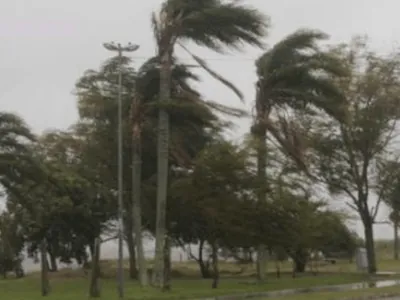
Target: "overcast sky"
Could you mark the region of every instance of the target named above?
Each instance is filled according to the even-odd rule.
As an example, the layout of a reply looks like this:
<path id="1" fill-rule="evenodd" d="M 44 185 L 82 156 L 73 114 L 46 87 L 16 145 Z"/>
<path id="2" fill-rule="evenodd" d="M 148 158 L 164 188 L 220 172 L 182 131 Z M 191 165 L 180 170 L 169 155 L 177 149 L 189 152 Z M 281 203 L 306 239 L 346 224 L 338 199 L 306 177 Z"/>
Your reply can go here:
<path id="1" fill-rule="evenodd" d="M 65 129 L 77 119 L 76 100 L 72 93 L 75 81 L 87 68 L 95 68 L 110 55 L 101 45 L 106 41 L 130 42 L 139 44 L 140 48 L 133 56 L 138 65 L 154 53 L 154 48 L 149 21 L 151 11 L 159 7 L 161 0 L 117 0 L 73 0 L 65 1 L 43 0 L 0 0 L 0 109 L 18 113 L 37 133 L 54 128 Z M 272 44 L 298 28 L 313 28 L 322 30 L 330 34 L 332 43 L 347 42 L 354 34 L 369 34 L 372 45 L 378 51 L 387 52 L 397 47 L 400 36 L 400 23 L 398 17 L 400 2 L 396 0 L 338 0 L 334 1 L 308 0 L 248 0 L 244 2 L 268 14 L 272 21 L 272 28 L 265 42 Z M 251 107 L 255 80 L 254 71 L 254 60 L 262 51 L 255 49 L 247 49 L 242 53 L 222 57 L 209 51 L 193 48 L 195 53 L 207 59 L 215 69 L 238 85 L 246 96 L 247 107 Z M 207 96 L 222 103 L 241 105 L 231 93 L 204 75 L 203 90 Z M 238 138 L 248 130 L 249 123 L 241 120 L 231 138 Z M 391 237 L 391 229 L 380 225 L 375 234 L 380 237 Z"/>

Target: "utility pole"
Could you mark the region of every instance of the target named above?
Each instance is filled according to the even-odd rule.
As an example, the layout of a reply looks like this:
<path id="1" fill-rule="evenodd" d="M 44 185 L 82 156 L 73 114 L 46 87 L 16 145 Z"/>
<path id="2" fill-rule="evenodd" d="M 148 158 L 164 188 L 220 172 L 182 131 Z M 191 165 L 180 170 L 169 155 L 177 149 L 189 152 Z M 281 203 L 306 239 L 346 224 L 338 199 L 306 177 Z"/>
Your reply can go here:
<path id="1" fill-rule="evenodd" d="M 118 154 L 118 272 L 117 276 L 118 290 L 118 295 L 120 299 L 124 299 L 124 286 L 123 263 L 123 237 L 124 233 L 123 222 L 123 214 L 124 210 L 123 203 L 123 135 L 122 128 L 123 130 L 122 105 L 122 56 L 124 52 L 132 52 L 136 51 L 140 46 L 129 43 L 125 46 L 122 46 L 120 43 L 116 44 L 113 42 L 110 43 L 104 43 L 103 45 L 106 49 L 110 51 L 117 52 L 119 59 L 118 82 Z"/>

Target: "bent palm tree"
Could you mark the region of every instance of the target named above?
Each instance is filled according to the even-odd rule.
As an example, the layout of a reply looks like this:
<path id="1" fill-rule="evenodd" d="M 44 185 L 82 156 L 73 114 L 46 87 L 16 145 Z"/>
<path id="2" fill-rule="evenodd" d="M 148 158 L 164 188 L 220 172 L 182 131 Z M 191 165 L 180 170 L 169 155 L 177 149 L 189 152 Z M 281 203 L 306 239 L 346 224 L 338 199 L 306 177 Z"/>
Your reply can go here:
<path id="1" fill-rule="evenodd" d="M 220 0 L 166 0 L 163 4 L 158 17 L 153 15 L 153 26 L 158 49 L 158 55 L 160 59 L 160 103 L 166 104 L 170 100 L 172 59 L 175 45 L 188 40 L 216 51 L 222 52 L 224 47 L 239 49 L 244 43 L 253 45 L 261 46 L 260 38 L 264 36 L 268 22 L 267 18 L 256 10 L 232 1 L 227 3 Z M 159 113 L 157 167 L 158 171 L 157 182 L 157 206 L 155 264 L 153 275 L 153 284 L 159 286 L 163 286 L 164 263 L 163 258 L 166 230 L 166 206 L 168 177 L 169 121 L 169 116 L 167 111 L 161 107 Z M 241 96 L 238 90 L 207 67 L 204 61 L 193 55 L 191 56 L 213 76 L 232 89 Z"/>
<path id="2" fill-rule="evenodd" d="M 131 105 L 132 146 L 132 195 L 133 211 L 134 229 L 139 266 L 139 278 L 142 286 L 146 286 L 148 283 L 146 262 L 144 254 L 142 238 L 141 197 L 142 144 L 142 131 L 153 127 L 154 121 L 156 117 L 157 106 L 154 105 L 154 101 L 159 94 L 160 79 L 159 66 L 160 66 L 158 57 L 154 57 L 145 62 L 139 70 L 135 80 L 135 91 Z M 183 100 L 178 98 L 185 93 L 184 102 L 193 102 L 197 103 L 197 108 L 193 107 L 186 111 L 191 121 L 195 118 L 196 128 L 202 122 L 204 126 L 208 121 L 212 121 L 213 117 L 211 114 L 207 114 L 198 115 L 202 110 L 196 98 L 197 94 L 190 86 L 188 82 L 189 79 L 196 80 L 197 78 L 184 65 L 174 64 L 171 74 L 172 79 L 171 94 L 175 101 L 171 101 L 169 109 L 174 105 L 176 101 Z M 180 105 L 178 111 L 185 111 L 185 108 Z M 172 124 L 181 127 L 187 124 Z M 176 145 L 175 152 L 178 152 L 179 145 Z M 198 116 L 194 117 L 193 112 L 196 112 Z"/>
<path id="3" fill-rule="evenodd" d="M 271 133 L 280 146 L 284 153 L 291 157 L 301 166 L 305 168 L 301 155 L 303 146 L 295 125 L 287 120 L 283 115 L 286 111 L 313 110 L 321 110 L 336 118 L 342 117 L 342 110 L 344 102 L 342 94 L 336 87 L 332 78 L 344 74 L 341 64 L 329 55 L 321 51 L 318 46 L 319 41 L 328 38 L 324 33 L 308 30 L 300 30 L 290 35 L 277 44 L 259 58 L 256 63 L 258 80 L 256 84 L 255 117 L 252 132 L 259 141 L 257 149 L 257 176 L 261 186 L 258 195 L 258 201 L 265 201 L 266 195 L 266 170 L 267 148 L 266 144 L 267 132 Z M 265 278 L 265 263 L 261 254 L 261 258 L 258 264 L 258 276 L 261 281 Z M 278 118 L 278 122 L 271 122 L 272 113 Z M 264 252 L 261 247 L 260 252 Z"/>

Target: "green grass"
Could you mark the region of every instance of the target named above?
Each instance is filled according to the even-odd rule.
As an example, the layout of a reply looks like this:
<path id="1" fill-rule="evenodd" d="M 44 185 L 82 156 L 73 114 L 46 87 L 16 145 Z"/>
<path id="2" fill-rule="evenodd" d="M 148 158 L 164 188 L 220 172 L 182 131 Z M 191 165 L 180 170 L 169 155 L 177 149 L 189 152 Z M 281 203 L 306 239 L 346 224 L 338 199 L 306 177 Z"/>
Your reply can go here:
<path id="1" fill-rule="evenodd" d="M 326 285 L 334 285 L 365 281 L 369 279 L 365 274 L 356 273 L 354 265 L 344 261 L 334 265 L 319 265 L 319 273 L 316 277 L 309 273 L 304 274 L 295 279 L 290 276 L 290 264 L 282 264 L 282 278 L 276 278 L 272 263 L 268 277 L 268 282 L 264 284 L 257 284 L 255 278 L 255 271 L 254 266 L 240 266 L 236 264 L 225 263 L 221 262 L 221 277 L 219 289 L 211 289 L 211 280 L 204 280 L 199 278 L 198 266 L 194 262 L 174 264 L 172 275 L 172 291 L 163 293 L 153 289 L 141 289 L 135 281 L 125 280 L 126 299 L 150 299 L 154 300 L 169 299 L 194 299 L 203 297 L 278 290 L 298 288 L 305 288 Z M 89 280 L 82 270 L 64 270 L 51 274 L 51 295 L 46 299 L 63 300 L 80 300 L 87 299 Z M 39 274 L 32 274 L 22 279 L 14 279 L 0 280 L 0 300 L 31 300 L 42 299 L 40 292 L 40 279 Z M 115 277 L 116 271 L 115 261 L 104 261 L 102 265 L 103 277 L 101 281 L 102 299 L 112 300 L 117 298 L 117 293 Z M 386 261 L 380 264 L 382 270 L 400 270 L 400 262 Z M 393 278 L 393 276 L 377 276 L 371 279 L 385 279 Z M 279 298 L 282 299 L 306 299 L 302 295 L 298 295 L 294 298 Z M 332 293 L 332 295 L 340 295 L 340 293 Z M 310 298 L 314 299 L 329 299 L 327 298 Z M 312 295 L 306 295 L 308 300 Z M 321 295 L 329 295 L 328 292 Z"/>
<path id="2" fill-rule="evenodd" d="M 325 274 L 316 277 L 309 275 L 294 279 L 287 275 L 279 279 L 275 278 L 270 278 L 266 284 L 256 284 L 252 278 L 248 278 L 222 279 L 218 289 L 212 290 L 210 280 L 177 279 L 172 281 L 172 291 L 164 293 L 151 289 L 142 289 L 134 282 L 126 281 L 126 299 L 191 299 L 210 296 L 243 293 L 256 292 L 294 288 L 311 287 L 319 285 L 333 285 L 353 282 L 357 282 L 365 280 L 365 275 L 357 274 Z M 13 279 L 0 281 L 1 300 L 23 300 L 30 299 L 32 300 L 40 298 L 40 282 L 38 278 L 34 277 L 29 277 L 24 279 L 18 280 Z M 75 300 L 86 299 L 89 283 L 87 278 L 52 278 L 51 283 L 52 293 L 48 299 L 67 300 Z M 102 298 L 110 300 L 117 299 L 116 294 L 116 284 L 114 280 L 109 279 L 101 281 L 102 291 Z"/>

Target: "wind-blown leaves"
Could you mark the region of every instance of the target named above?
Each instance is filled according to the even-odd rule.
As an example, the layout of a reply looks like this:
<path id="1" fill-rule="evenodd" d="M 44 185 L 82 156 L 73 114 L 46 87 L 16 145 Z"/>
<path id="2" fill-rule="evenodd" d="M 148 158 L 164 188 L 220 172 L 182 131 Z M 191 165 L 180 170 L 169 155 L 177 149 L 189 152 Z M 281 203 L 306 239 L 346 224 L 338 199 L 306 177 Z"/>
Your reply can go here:
<path id="1" fill-rule="evenodd" d="M 254 123 L 262 128 L 267 129 L 284 150 L 288 154 L 306 171 L 306 165 L 304 156 L 307 144 L 305 130 L 301 128 L 300 123 L 295 120 L 299 114 L 314 116 L 322 112 L 336 119 L 343 120 L 346 113 L 346 98 L 336 84 L 335 79 L 346 74 L 346 68 L 342 67 L 339 60 L 332 55 L 321 50 L 318 42 L 327 38 L 326 34 L 318 31 L 308 30 L 299 30 L 290 35 L 279 42 L 259 58 L 256 63 L 258 77 L 257 86 L 257 94 L 255 104 L 256 115 Z"/>
<path id="2" fill-rule="evenodd" d="M 10 185 L 21 180 L 25 177 L 35 178 L 38 174 L 39 169 L 31 154 L 29 142 L 33 142 L 35 138 L 21 118 L 13 114 L 4 112 L 0 112 L 0 182 L 4 185 Z"/>
<path id="3" fill-rule="evenodd" d="M 162 22 L 161 30 L 168 30 L 173 26 L 179 34 L 179 38 L 183 40 L 189 40 L 197 44 L 208 48 L 218 52 L 223 52 L 224 48 L 232 48 L 236 50 L 242 49 L 243 44 L 254 45 L 260 47 L 264 44 L 259 39 L 265 36 L 269 23 L 269 19 L 258 10 L 241 4 L 237 1 L 203 0 L 196 1 L 184 0 L 166 0 L 160 12 Z"/>

